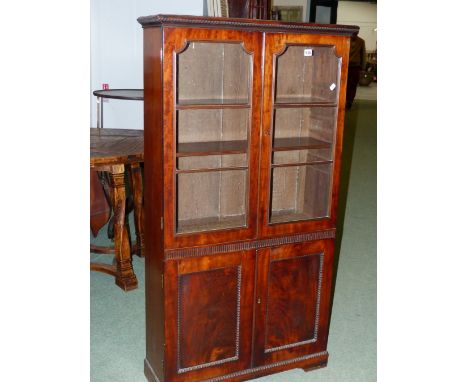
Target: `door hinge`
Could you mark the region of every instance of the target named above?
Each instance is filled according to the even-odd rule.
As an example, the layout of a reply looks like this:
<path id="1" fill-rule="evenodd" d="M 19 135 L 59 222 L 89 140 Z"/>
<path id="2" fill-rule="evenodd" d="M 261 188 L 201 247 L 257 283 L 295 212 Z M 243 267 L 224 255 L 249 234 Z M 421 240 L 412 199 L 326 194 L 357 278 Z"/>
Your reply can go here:
<path id="1" fill-rule="evenodd" d="M 164 219 L 165 218 L 161 217 L 161 230 L 165 229 L 164 228 Z"/>

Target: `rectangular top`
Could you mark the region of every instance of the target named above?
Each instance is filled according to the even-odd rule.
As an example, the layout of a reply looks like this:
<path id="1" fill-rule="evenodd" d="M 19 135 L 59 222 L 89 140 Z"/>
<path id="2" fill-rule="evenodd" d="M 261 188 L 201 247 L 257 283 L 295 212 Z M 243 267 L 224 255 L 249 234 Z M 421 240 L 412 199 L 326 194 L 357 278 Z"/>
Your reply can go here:
<path id="1" fill-rule="evenodd" d="M 307 33 L 337 35 L 344 35 L 349 36 L 359 31 L 359 27 L 351 25 L 322 24 L 318 24 L 291 22 L 286 22 L 271 20 L 264 20 L 241 18 L 228 18 L 180 15 L 165 15 L 159 14 L 157 15 L 140 17 L 136 20 L 145 28 L 150 27 L 188 27 L 207 28 L 230 29 L 265 32 L 278 32 Z"/>
<path id="2" fill-rule="evenodd" d="M 125 164 L 135 162 L 143 162 L 144 140 L 144 130 L 118 129 L 104 129 L 90 128 L 90 166 L 95 167 L 105 165 Z"/>

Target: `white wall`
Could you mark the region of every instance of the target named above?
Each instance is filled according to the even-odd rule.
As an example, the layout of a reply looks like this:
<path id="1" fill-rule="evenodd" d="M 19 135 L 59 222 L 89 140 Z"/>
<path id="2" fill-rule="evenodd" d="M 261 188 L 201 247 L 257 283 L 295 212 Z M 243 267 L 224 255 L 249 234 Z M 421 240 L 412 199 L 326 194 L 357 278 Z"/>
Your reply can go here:
<path id="1" fill-rule="evenodd" d="M 152 15 L 160 13 L 173 14 L 202 15 L 203 9 L 203 0 L 91 0 L 91 78 L 90 91 L 91 113 L 91 126 L 96 128 L 96 98 L 92 94 L 93 90 L 101 89 L 103 83 L 108 83 L 111 88 L 143 88 L 143 29 L 136 19 L 141 16 Z M 104 128 L 114 128 L 143 129 L 143 102 L 139 101 L 109 100 L 104 105 Z"/>
<path id="2" fill-rule="evenodd" d="M 348 1 L 338 1 L 337 18 L 337 24 L 359 25 L 360 29 L 359 36 L 365 40 L 367 51 L 373 51 L 377 49 L 377 33 L 375 30 L 377 27 L 377 4 Z"/>

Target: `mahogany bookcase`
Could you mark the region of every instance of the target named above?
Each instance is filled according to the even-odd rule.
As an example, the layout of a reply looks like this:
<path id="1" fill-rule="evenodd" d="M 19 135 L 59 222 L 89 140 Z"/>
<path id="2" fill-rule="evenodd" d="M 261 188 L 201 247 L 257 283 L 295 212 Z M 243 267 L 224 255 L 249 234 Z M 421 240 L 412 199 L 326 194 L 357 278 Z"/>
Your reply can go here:
<path id="1" fill-rule="evenodd" d="M 144 29 L 144 108 L 146 280 L 146 341 L 145 375 L 149 381 L 240 381 L 296 367 L 308 369 L 326 366 L 328 357 L 327 344 L 330 316 L 333 258 L 349 47 L 349 38 L 359 27 L 168 15 L 157 15 L 138 18 Z"/>

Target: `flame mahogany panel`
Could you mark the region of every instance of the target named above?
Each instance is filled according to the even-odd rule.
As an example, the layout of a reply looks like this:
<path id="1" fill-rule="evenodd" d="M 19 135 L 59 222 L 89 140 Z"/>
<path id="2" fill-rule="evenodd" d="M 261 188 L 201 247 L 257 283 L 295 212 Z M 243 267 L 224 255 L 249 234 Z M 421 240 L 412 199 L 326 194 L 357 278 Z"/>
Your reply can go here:
<path id="1" fill-rule="evenodd" d="M 171 260 L 166 263 L 167 276 L 165 277 L 166 299 L 166 366 L 167 381 L 199 381 L 249 368 L 251 361 L 251 346 L 255 257 L 255 250 L 234 253 L 196 257 L 177 260 Z"/>
<path id="2" fill-rule="evenodd" d="M 257 307 L 255 315 L 254 342 L 254 366 L 266 365 L 285 360 L 325 351 L 328 333 L 333 256 L 333 240 L 323 240 L 307 243 L 301 243 L 264 249 L 259 251 L 257 263 Z"/>

